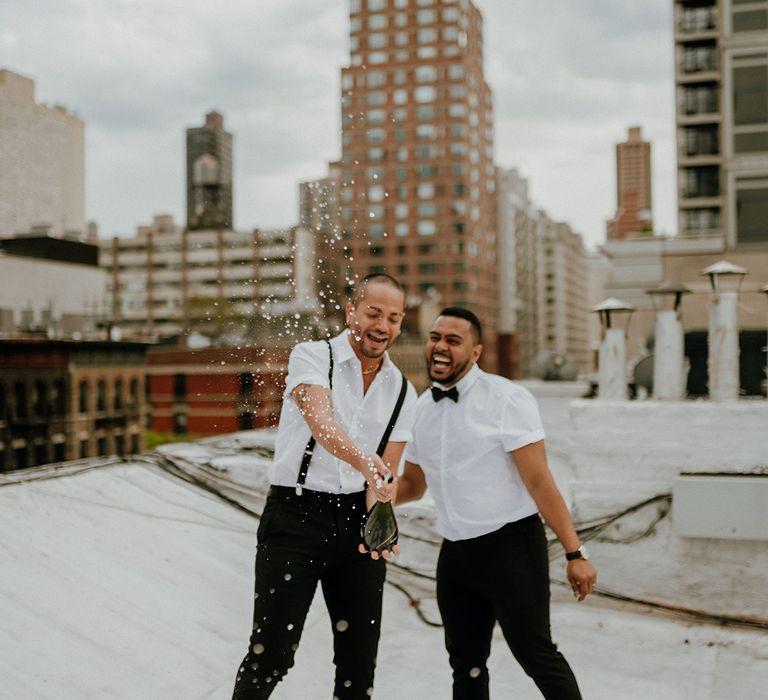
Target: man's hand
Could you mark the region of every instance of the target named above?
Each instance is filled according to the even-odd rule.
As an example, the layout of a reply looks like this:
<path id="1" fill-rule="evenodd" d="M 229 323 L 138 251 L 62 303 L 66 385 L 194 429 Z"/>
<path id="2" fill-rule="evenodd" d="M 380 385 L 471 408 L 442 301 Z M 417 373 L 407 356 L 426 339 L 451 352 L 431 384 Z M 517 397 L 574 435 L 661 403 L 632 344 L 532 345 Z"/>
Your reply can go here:
<path id="1" fill-rule="evenodd" d="M 381 554 L 384 559 L 388 560 L 400 554 L 400 547 L 396 544 L 390 549 L 384 549 L 380 553 L 374 550 L 369 551 L 362 542 L 359 546 L 360 553 L 364 554 L 369 553 L 372 559 L 377 560 Z M 366 509 L 369 513 L 378 499 L 375 493 L 370 488 L 366 490 Z M 392 494 L 393 506 L 397 487 L 398 479 L 396 476 L 392 483 Z"/>
<path id="2" fill-rule="evenodd" d="M 373 494 L 377 500 L 385 502 L 391 500 L 393 489 L 394 491 L 394 478 L 391 472 L 382 459 L 376 454 L 368 454 L 362 456 L 360 469 L 368 484 L 368 494 Z"/>
<path id="3" fill-rule="evenodd" d="M 567 569 L 567 576 L 573 592 L 574 597 L 580 602 L 584 600 L 588 594 L 592 592 L 596 584 L 597 576 L 596 569 L 588 560 L 580 558 L 568 562 Z"/>

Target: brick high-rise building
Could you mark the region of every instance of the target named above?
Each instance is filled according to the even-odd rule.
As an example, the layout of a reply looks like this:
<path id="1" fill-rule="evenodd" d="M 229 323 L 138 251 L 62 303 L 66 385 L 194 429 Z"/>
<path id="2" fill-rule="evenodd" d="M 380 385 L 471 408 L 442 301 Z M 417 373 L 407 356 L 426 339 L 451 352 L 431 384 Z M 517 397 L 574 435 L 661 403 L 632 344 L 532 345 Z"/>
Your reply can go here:
<path id="1" fill-rule="evenodd" d="M 496 369 L 495 349 L 498 306 L 494 190 L 492 95 L 483 73 L 483 37 L 481 13 L 470 0 L 350 0 L 350 65 L 342 69 L 342 159 L 341 224 L 348 250 L 348 277 L 384 269 L 405 283 L 411 304 L 428 295 L 444 304 L 464 305 L 476 311 L 487 327 L 485 366 Z"/>
<path id="2" fill-rule="evenodd" d="M 232 169 L 232 134 L 224 129 L 223 115 L 215 111 L 206 114 L 205 123 L 202 127 L 188 128 L 186 132 L 187 230 L 196 230 L 218 228 L 232 228 L 233 224 Z"/>
<path id="3" fill-rule="evenodd" d="M 607 240 L 621 240 L 642 235 L 653 235 L 651 187 L 651 144 L 642 139 L 640 127 L 630 127 L 627 141 L 616 145 L 617 210 L 615 218 L 608 223 Z"/>

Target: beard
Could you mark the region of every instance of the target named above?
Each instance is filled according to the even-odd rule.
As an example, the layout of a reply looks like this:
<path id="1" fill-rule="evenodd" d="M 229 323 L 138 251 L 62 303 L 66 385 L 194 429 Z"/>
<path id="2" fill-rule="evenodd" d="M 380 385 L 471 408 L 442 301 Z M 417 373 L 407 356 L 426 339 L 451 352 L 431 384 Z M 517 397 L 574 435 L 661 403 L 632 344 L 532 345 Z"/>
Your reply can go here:
<path id="1" fill-rule="evenodd" d="M 383 356 L 392 343 L 391 339 L 388 339 L 383 348 L 368 348 L 365 344 L 365 334 L 357 329 L 350 328 L 350 335 L 355 345 L 363 356 L 370 359 L 377 359 Z"/>
<path id="2" fill-rule="evenodd" d="M 469 367 L 471 362 L 469 357 L 464 363 L 456 367 L 452 373 L 446 377 L 442 378 L 438 378 L 433 375 L 431 368 L 431 358 L 427 362 L 427 371 L 430 379 L 445 386 L 450 386 L 457 382 L 465 373 Z"/>

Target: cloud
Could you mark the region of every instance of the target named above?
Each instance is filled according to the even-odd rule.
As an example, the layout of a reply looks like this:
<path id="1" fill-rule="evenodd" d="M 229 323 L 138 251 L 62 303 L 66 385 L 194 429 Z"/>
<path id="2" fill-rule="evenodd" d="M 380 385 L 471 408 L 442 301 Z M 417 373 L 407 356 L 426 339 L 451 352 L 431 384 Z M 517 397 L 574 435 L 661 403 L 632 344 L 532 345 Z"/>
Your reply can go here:
<path id="1" fill-rule="evenodd" d="M 219 0 L 213 4 L 176 0 L 42 0 L 4 0 L 0 10 L 0 38 L 0 64 L 34 78 L 41 101 L 63 103 L 83 117 L 87 125 L 87 210 L 106 233 L 128 233 L 158 212 L 174 212 L 181 223 L 184 209 L 184 129 L 202 123 L 204 113 L 216 107 L 235 136 L 235 221 L 242 228 L 288 225 L 297 219 L 297 182 L 323 175 L 327 161 L 339 157 L 339 73 L 348 58 L 347 0 Z M 671 4 L 668 0 L 476 0 L 484 16 L 486 76 L 495 95 L 496 155 L 500 165 L 519 167 L 530 180 L 536 203 L 569 222 L 592 242 L 604 238 L 604 221 L 615 212 L 613 145 L 636 123 L 654 143 L 655 215 L 664 227 L 674 231 L 674 121 Z"/>

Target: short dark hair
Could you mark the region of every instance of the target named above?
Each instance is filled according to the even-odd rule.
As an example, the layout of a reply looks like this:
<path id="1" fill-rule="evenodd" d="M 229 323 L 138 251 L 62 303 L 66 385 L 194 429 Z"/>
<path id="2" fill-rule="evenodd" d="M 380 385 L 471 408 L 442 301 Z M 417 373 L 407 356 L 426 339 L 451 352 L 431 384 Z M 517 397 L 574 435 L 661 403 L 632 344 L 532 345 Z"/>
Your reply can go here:
<path id="1" fill-rule="evenodd" d="M 449 316 L 461 318 L 468 321 L 471 325 L 473 334 L 475 337 L 475 344 L 482 344 L 482 325 L 480 319 L 470 310 L 459 307 L 446 307 L 440 312 L 439 316 Z"/>
<path id="2" fill-rule="evenodd" d="M 371 283 L 383 283 L 396 289 L 405 295 L 405 288 L 399 281 L 387 273 L 381 272 L 375 272 L 367 275 L 357 282 L 352 292 L 350 301 L 355 309 L 364 297 L 367 286 Z"/>

